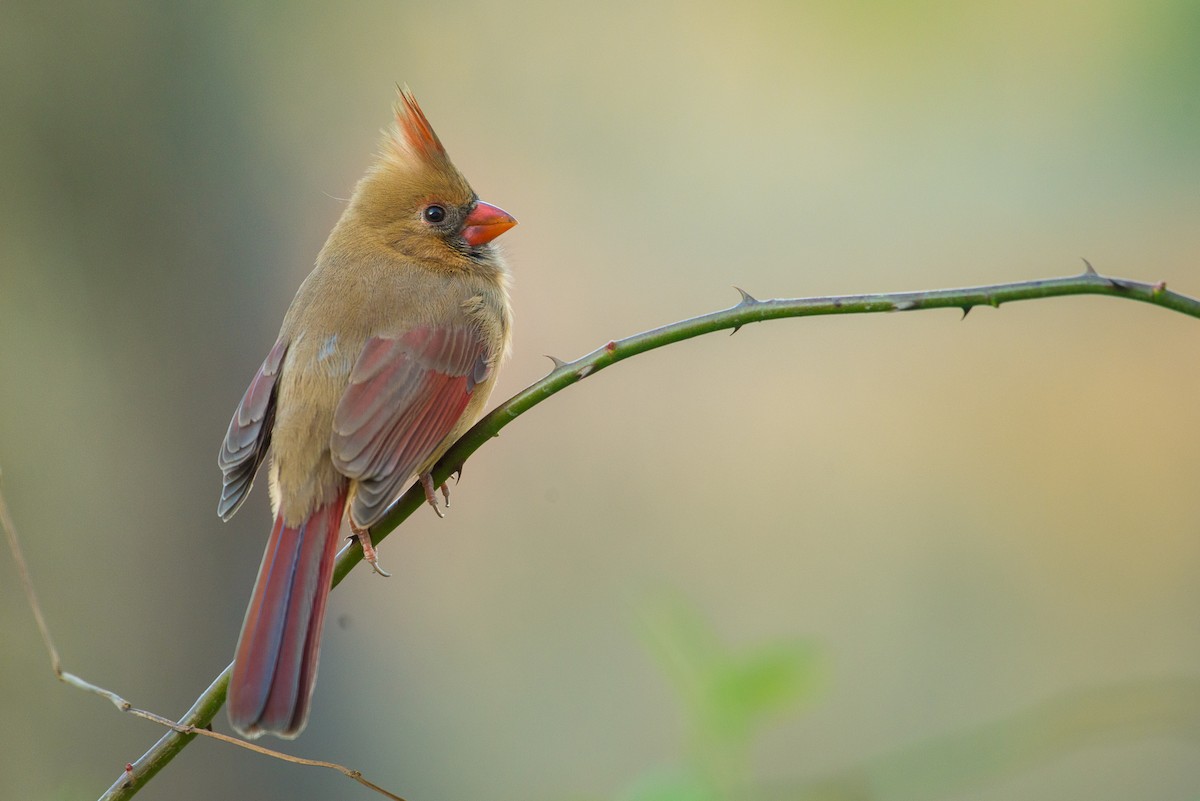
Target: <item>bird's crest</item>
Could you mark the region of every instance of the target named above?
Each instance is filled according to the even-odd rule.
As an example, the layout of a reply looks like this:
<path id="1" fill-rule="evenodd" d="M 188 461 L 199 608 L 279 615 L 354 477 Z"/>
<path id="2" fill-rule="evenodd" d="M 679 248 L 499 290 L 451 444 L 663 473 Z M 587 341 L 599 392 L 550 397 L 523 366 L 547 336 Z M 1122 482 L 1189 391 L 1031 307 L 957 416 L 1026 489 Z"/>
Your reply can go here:
<path id="1" fill-rule="evenodd" d="M 398 87 L 399 96 L 394 108 L 396 127 L 390 138 L 390 143 L 396 152 L 403 160 L 417 159 L 426 162 L 438 161 L 448 158 L 445 150 L 410 90 L 406 87 Z"/>

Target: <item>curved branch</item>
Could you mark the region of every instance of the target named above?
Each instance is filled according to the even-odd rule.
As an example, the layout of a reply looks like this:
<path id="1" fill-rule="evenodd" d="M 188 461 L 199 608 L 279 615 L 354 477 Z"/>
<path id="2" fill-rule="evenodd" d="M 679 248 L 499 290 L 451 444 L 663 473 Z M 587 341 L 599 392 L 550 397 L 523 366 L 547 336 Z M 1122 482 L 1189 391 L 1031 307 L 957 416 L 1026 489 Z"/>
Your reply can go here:
<path id="1" fill-rule="evenodd" d="M 999 307 L 1002 303 L 1075 295 L 1099 295 L 1141 301 L 1200 319 L 1200 300 L 1167 290 L 1164 282 L 1153 284 L 1100 276 L 1085 259 L 1086 271 L 1078 276 L 941 290 L 759 301 L 741 289 L 742 301 L 730 308 L 684 320 L 609 343 L 574 361 L 566 362 L 553 358 L 554 370 L 494 409 L 458 440 L 431 471 L 436 485 L 442 483 L 458 470 L 473 453 L 515 419 L 558 392 L 611 365 L 641 353 L 712 332 L 729 329 L 735 332 L 746 324 L 781 318 L 958 308 L 965 315 L 975 306 Z M 107 790 L 101 801 L 129 799 L 196 736 L 173 730 L 168 732 Z M 208 727 L 224 701 L 231 669 L 230 665 L 214 680 L 179 722 L 182 726 Z M 424 503 L 424 493 L 419 483 L 409 488 L 371 532 L 374 543 L 379 543 Z M 356 539 L 338 554 L 333 581 L 335 587 L 363 557 Z"/>

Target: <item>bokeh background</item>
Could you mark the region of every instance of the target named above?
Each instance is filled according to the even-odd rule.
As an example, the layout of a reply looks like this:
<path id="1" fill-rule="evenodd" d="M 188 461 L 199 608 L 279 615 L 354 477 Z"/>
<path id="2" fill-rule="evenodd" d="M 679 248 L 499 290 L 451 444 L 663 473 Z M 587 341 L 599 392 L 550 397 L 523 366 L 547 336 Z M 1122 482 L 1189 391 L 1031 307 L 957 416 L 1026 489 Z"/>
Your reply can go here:
<path id="1" fill-rule="evenodd" d="M 504 240 L 515 270 L 516 348 L 496 390 L 499 401 L 545 374 L 548 354 L 571 359 L 617 337 L 732 304 L 735 284 L 762 298 L 932 288 L 1074 274 L 1086 255 L 1099 270 L 1200 294 L 1200 5 L 1190 0 L 1038 2 L 164 3 L 6 0 L 0 10 L 0 434 L 4 489 L 67 668 L 163 714 L 180 714 L 229 660 L 270 521 L 262 488 L 229 525 L 218 522 L 216 451 L 232 411 L 388 120 L 395 82 L 408 82 L 476 191 L 522 221 Z M 422 512 L 383 544 L 391 581 L 357 570 L 333 596 L 313 717 L 292 753 L 347 763 L 407 799 L 695 799 L 717 790 L 738 798 L 1195 799 L 1200 780 L 1200 322 L 1152 307 L 1102 298 L 1068 298 L 987 309 L 780 321 L 676 345 L 606 370 L 520 419 L 470 460 L 447 521 Z M 0 798 L 73 800 L 97 797 L 162 732 L 54 681 L 7 555 L 0 563 Z M 338 776 L 199 741 L 145 789 L 145 799 L 364 799 L 376 796 Z M 685 653 L 706 636 L 732 655 L 779 651 L 736 763 L 718 782 Z"/>

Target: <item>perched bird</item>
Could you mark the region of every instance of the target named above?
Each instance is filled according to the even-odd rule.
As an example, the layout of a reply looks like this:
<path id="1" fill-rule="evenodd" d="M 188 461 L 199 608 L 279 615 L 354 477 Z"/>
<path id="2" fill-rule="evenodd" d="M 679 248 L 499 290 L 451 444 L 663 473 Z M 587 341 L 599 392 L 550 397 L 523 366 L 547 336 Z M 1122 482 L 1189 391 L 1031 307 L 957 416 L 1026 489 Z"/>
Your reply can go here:
<path id="1" fill-rule="evenodd" d="M 429 470 L 446 449 L 480 416 L 511 340 L 507 266 L 492 241 L 517 223 L 511 215 L 479 199 L 452 162 L 411 93 L 403 89 L 395 106 L 395 127 L 386 134 L 379 157 L 362 178 L 286 314 L 278 338 L 235 411 L 217 461 L 224 475 L 218 514 L 227 521 L 245 500 L 257 471 L 271 449 L 269 480 L 274 522 L 240 636 L 228 692 L 229 719 L 236 731 L 253 739 L 266 731 L 288 739 L 297 736 L 306 724 L 339 531 L 345 511 L 368 561 L 380 572 L 369 532 L 413 476 L 419 476 L 429 503 L 441 515 Z"/>

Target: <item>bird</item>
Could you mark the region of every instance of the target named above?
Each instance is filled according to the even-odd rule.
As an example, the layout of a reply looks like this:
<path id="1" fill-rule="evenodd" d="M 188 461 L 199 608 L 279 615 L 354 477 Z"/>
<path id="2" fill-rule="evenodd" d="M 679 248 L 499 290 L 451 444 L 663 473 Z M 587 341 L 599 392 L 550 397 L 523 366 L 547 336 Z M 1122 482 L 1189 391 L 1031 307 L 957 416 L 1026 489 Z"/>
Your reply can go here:
<path id="1" fill-rule="evenodd" d="M 430 471 L 437 459 L 481 414 L 512 341 L 509 269 L 494 240 L 517 223 L 505 210 L 481 200 L 455 166 L 408 87 L 398 89 L 393 125 L 384 133 L 377 158 L 362 177 L 286 313 L 277 338 L 235 410 L 217 459 L 224 478 L 217 513 L 227 522 L 246 499 L 259 468 L 269 457 L 268 478 L 274 521 L 239 637 L 227 694 L 229 722 L 238 733 L 252 739 L 267 733 L 291 740 L 306 726 L 316 674 L 323 621 L 343 516 L 371 566 L 384 575 L 369 533 L 414 476 L 421 482 L 428 503 L 442 516 Z"/>

